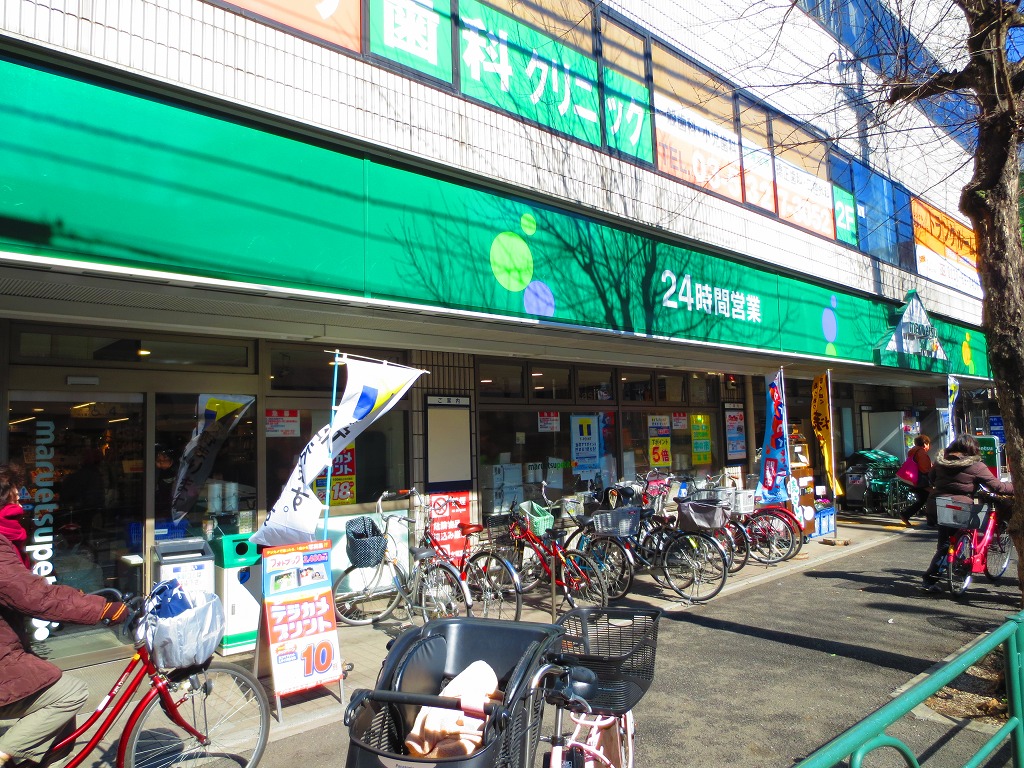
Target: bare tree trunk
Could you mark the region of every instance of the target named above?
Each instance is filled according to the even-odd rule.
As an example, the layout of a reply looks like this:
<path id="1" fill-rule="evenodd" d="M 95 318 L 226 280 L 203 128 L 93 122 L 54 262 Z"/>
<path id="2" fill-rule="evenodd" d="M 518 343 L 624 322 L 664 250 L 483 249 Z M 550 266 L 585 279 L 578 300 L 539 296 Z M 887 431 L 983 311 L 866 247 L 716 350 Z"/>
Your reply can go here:
<path id="1" fill-rule="evenodd" d="M 1017 155 L 1017 128 L 1012 109 L 1003 109 L 980 119 L 975 174 L 961 196 L 961 209 L 971 220 L 978 238 L 979 274 L 986 297 L 983 312 L 983 325 L 988 341 L 989 360 L 997 390 L 997 399 L 1004 423 L 1007 461 L 1011 475 L 1019 482 L 1024 478 L 1024 435 L 1024 279 L 1024 251 L 1022 247 L 1019 214 L 1019 167 Z M 1024 607 L 1024 509 L 1021 492 L 1015 492 L 1014 515 L 1008 528 L 1018 554 L 1018 578 L 1022 588 L 1021 607 Z"/>

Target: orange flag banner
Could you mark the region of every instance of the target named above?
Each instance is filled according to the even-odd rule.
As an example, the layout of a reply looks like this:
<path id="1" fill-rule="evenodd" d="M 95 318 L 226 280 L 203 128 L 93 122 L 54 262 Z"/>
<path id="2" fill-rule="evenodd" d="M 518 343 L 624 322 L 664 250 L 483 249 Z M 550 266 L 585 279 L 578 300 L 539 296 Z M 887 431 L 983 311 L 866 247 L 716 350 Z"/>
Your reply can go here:
<path id="1" fill-rule="evenodd" d="M 835 498 L 843 493 L 840 483 L 835 471 L 831 421 L 831 399 L 830 376 L 828 370 L 813 380 L 812 391 L 811 420 L 815 434 L 819 442 L 824 462 L 827 480 Z"/>

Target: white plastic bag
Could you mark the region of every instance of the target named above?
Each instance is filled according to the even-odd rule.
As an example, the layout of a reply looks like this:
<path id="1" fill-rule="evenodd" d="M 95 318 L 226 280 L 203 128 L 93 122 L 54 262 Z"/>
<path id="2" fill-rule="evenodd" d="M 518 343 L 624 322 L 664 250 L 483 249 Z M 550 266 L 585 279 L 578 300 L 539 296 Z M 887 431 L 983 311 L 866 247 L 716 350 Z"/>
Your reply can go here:
<path id="1" fill-rule="evenodd" d="M 225 621 L 221 601 L 217 595 L 203 592 L 189 594 L 194 607 L 174 616 L 163 618 L 149 612 L 139 626 L 145 632 L 145 640 L 156 666 L 163 669 L 185 667 L 203 664 L 212 656 L 225 632 Z"/>

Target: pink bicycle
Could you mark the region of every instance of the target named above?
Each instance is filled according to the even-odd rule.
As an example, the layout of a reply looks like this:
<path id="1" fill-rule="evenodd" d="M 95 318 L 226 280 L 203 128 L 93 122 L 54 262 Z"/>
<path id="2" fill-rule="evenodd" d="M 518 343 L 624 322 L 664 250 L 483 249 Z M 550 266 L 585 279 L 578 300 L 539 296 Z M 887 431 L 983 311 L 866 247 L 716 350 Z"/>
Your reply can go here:
<path id="1" fill-rule="evenodd" d="M 983 573 L 991 581 L 996 582 L 1007 569 L 1013 548 L 1006 524 L 998 519 L 993 501 L 988 499 L 978 504 L 958 502 L 947 496 L 939 496 L 936 500 L 938 524 L 958 529 L 950 537 L 946 571 L 948 585 L 952 595 L 962 595 L 969 586 L 974 575 Z"/>

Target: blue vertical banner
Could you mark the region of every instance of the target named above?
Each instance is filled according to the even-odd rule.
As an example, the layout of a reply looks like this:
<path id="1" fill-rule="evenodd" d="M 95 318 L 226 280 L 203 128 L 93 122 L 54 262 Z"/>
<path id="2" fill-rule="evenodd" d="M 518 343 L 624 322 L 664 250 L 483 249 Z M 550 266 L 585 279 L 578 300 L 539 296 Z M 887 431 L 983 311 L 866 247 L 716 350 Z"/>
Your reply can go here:
<path id="1" fill-rule="evenodd" d="M 777 373 L 766 375 L 766 395 L 767 399 L 765 436 L 762 448 L 761 470 L 757 493 L 763 503 L 782 504 L 789 500 L 786 484 L 786 480 L 790 473 L 789 462 L 789 445 L 787 415 L 785 399 L 783 370 L 780 368 Z"/>

